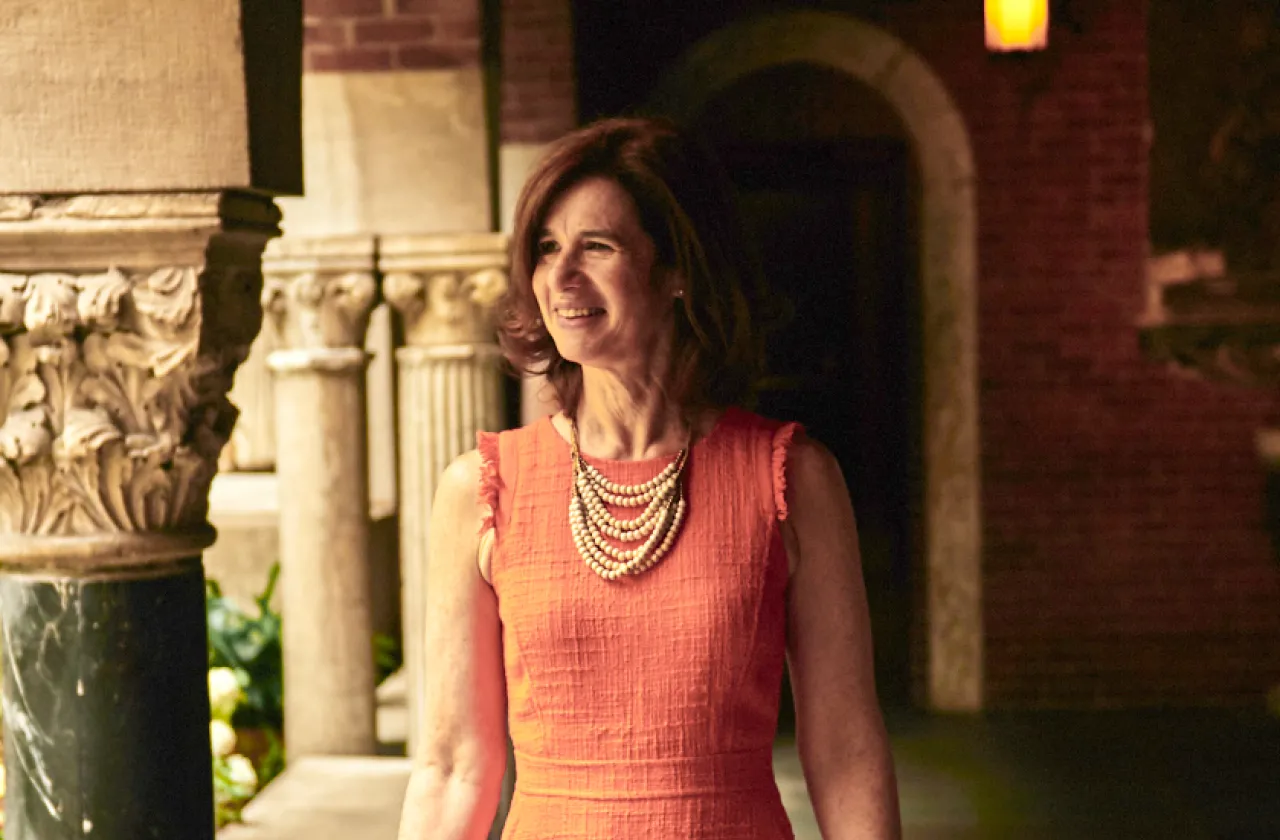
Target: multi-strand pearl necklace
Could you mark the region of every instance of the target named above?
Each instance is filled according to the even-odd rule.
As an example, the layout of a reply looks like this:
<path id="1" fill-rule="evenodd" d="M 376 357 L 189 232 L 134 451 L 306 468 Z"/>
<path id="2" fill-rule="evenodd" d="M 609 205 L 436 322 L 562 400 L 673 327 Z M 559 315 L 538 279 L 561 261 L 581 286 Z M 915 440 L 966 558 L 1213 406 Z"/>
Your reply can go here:
<path id="1" fill-rule="evenodd" d="M 569 519 L 574 542 L 582 558 L 593 571 L 607 580 L 615 580 L 626 575 L 638 575 L 655 565 L 672 547 L 685 517 L 686 505 L 683 493 L 683 473 L 690 447 L 684 447 L 660 474 L 640 485 L 622 485 L 609 481 L 584 460 L 579 449 L 576 422 L 570 417 L 571 447 L 574 479 L 569 508 Z M 646 507 L 639 516 L 626 520 L 615 518 L 606 505 L 628 508 Z M 609 538 L 625 543 L 643 542 L 639 547 L 624 549 L 610 543 Z"/>

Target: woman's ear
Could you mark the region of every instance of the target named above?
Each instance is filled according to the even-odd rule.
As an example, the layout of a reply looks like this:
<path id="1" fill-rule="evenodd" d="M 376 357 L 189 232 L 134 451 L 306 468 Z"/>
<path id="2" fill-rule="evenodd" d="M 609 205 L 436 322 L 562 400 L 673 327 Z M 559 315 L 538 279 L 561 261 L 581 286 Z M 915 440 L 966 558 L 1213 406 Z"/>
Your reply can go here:
<path id="1" fill-rule="evenodd" d="M 673 269 L 660 269 L 659 283 L 659 287 L 665 295 L 675 298 L 683 299 L 686 294 L 686 284 L 683 277 Z"/>

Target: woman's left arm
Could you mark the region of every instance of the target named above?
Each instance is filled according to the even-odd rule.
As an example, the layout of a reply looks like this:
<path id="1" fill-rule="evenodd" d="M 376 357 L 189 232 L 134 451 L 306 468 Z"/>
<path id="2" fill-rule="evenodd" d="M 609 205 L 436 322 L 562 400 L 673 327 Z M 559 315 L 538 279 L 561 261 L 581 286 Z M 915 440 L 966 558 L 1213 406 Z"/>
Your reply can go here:
<path id="1" fill-rule="evenodd" d="M 897 840 L 902 835 L 893 762 L 874 684 L 871 632 L 853 509 L 841 470 L 833 455 L 817 441 L 798 437 L 788 454 L 786 495 L 790 515 L 782 525 L 792 568 L 788 599 L 788 658 L 797 718 L 797 743 L 809 793 L 824 840 Z"/>

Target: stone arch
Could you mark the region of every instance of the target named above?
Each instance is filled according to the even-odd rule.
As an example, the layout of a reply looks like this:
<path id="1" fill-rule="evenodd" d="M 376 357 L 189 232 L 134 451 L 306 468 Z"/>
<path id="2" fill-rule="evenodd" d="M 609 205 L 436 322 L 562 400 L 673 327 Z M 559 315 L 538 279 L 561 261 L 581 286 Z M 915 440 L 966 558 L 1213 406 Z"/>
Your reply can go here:
<path id="1" fill-rule="evenodd" d="M 983 704 L 983 639 L 976 311 L 977 295 L 975 179 L 972 151 L 963 119 L 941 81 L 924 60 L 901 40 L 873 25 L 836 12 L 794 11 L 750 18 L 718 30 L 693 46 L 664 76 L 649 104 L 678 118 L 691 119 L 715 94 L 754 72 L 783 64 L 808 63 L 841 70 L 880 94 L 898 113 L 913 144 L 921 179 L 919 283 L 921 290 L 924 378 L 923 428 L 927 702 L 933 709 L 978 710 Z"/>

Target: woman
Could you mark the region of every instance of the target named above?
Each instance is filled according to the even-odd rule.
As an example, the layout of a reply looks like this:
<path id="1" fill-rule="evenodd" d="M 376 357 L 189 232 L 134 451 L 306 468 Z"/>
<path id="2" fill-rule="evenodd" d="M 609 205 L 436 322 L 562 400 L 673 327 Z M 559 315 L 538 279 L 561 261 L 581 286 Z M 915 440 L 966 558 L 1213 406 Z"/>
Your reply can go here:
<path id="1" fill-rule="evenodd" d="M 479 447 L 453 463 L 442 477 L 431 517 L 426 648 L 433 653 L 425 752 L 410 780 L 400 840 L 484 838 L 494 815 L 506 761 L 506 725 L 515 747 L 516 791 L 503 836 L 509 840 L 564 838 L 779 840 L 792 837 L 770 765 L 785 655 L 790 663 L 801 761 L 823 838 L 894 838 L 900 833 L 892 763 L 873 684 L 870 634 L 851 505 L 839 467 L 826 449 L 787 425 L 743 411 L 763 353 L 750 319 L 760 297 L 714 163 L 666 122 L 634 119 L 598 122 L 559 141 L 533 173 L 517 206 L 511 282 L 500 333 L 508 358 L 520 369 L 545 371 L 562 410 L 523 429 L 479 436 Z"/>

